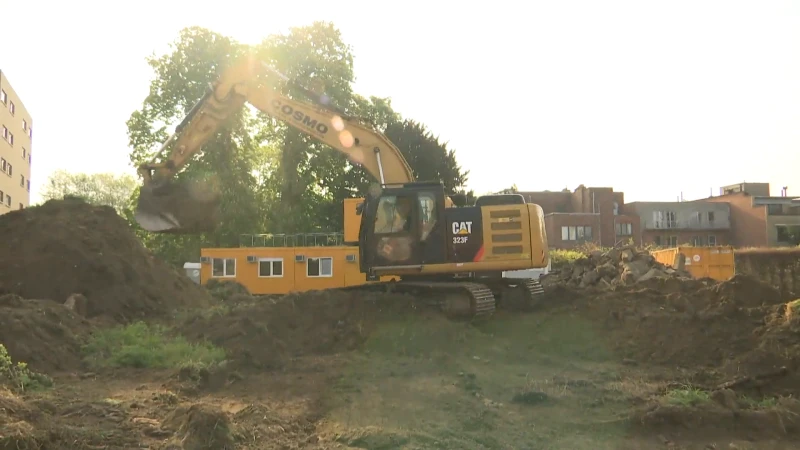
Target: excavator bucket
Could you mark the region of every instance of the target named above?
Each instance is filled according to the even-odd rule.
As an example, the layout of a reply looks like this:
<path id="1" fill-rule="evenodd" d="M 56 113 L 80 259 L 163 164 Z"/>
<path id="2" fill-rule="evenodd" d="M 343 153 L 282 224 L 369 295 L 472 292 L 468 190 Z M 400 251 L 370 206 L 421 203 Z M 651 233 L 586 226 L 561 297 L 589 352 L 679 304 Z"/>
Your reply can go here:
<path id="1" fill-rule="evenodd" d="M 179 234 L 200 233 L 213 231 L 218 224 L 220 200 L 219 195 L 213 185 L 197 181 L 185 182 L 162 181 L 158 183 L 149 183 L 141 188 L 138 204 L 134 216 L 142 228 L 150 232 Z"/>

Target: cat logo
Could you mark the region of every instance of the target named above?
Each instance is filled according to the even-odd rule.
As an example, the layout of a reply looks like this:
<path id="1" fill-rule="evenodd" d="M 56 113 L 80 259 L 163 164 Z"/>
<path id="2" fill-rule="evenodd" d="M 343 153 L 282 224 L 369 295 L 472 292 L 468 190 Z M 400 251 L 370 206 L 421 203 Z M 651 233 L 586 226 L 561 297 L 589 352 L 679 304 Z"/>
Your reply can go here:
<path id="1" fill-rule="evenodd" d="M 471 234 L 472 230 L 472 221 L 465 222 L 452 222 L 452 231 L 454 235 L 467 235 Z"/>

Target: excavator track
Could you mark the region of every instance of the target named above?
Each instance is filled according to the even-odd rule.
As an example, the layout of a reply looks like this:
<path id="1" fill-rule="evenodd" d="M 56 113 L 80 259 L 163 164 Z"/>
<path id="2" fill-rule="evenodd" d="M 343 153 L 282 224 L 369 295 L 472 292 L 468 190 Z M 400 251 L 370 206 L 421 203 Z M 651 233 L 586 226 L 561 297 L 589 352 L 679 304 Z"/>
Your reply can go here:
<path id="1" fill-rule="evenodd" d="M 531 278 L 526 280 L 522 283 L 524 288 L 528 292 L 529 308 L 535 308 L 540 307 L 544 299 L 545 293 L 544 289 L 541 283 L 536 279 Z"/>
<path id="2" fill-rule="evenodd" d="M 495 312 L 496 300 L 491 288 L 483 284 L 471 282 L 437 281 L 399 281 L 361 285 L 343 289 L 350 290 L 375 290 L 407 293 L 427 299 L 430 306 L 439 307 L 447 316 L 464 318 L 468 317 L 477 318 L 489 317 Z"/>
<path id="3" fill-rule="evenodd" d="M 539 307 L 543 302 L 545 294 L 544 288 L 537 279 L 530 278 L 526 279 L 516 279 L 502 278 L 504 279 L 488 283 L 492 287 L 495 294 L 499 300 L 498 307 L 505 310 L 518 311 L 530 311 Z"/>

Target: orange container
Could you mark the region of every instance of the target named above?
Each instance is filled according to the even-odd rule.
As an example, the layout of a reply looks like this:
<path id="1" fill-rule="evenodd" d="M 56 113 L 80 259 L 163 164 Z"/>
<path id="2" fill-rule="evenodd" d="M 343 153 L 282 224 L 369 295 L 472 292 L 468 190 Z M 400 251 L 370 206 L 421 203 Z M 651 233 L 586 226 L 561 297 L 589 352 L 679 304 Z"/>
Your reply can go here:
<path id="1" fill-rule="evenodd" d="M 693 277 L 698 278 L 708 277 L 720 281 L 727 280 L 735 274 L 734 249 L 729 246 L 715 246 L 711 247 L 678 247 L 660 250 L 651 252 L 655 259 L 663 264 L 674 267 L 677 255 L 680 254 L 684 256 L 684 269 L 688 271 Z"/>

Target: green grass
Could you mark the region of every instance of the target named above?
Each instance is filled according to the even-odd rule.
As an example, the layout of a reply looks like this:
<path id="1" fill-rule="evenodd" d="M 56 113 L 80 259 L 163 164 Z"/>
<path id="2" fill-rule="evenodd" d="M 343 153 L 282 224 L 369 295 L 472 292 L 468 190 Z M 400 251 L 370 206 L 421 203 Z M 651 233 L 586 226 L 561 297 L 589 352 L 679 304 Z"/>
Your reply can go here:
<path id="1" fill-rule="evenodd" d="M 696 388 L 686 387 L 688 388 L 674 389 L 667 392 L 664 397 L 665 401 L 670 404 L 682 406 L 695 406 L 710 401 L 710 394 L 707 392 Z"/>
<path id="2" fill-rule="evenodd" d="M 608 346 L 589 324 L 576 317 L 498 314 L 487 322 L 473 325 L 451 321 L 441 317 L 406 316 L 380 326 L 368 339 L 363 352 L 354 356 L 342 377 L 335 384 L 330 395 L 331 427 L 351 446 L 367 441 L 371 448 L 389 448 L 401 441 L 403 448 L 481 449 L 486 448 L 552 448 L 597 449 L 614 448 L 623 432 L 616 421 L 618 410 L 630 406 L 622 400 L 590 403 L 587 399 L 623 394 L 607 393 L 599 386 L 620 368 L 610 361 L 611 353 Z"/>
<path id="3" fill-rule="evenodd" d="M 187 366 L 210 366 L 225 361 L 225 351 L 208 343 L 191 343 L 181 336 L 169 336 L 163 327 L 155 326 L 151 327 L 141 321 L 130 325 L 101 330 L 93 334 L 83 349 L 87 362 L 94 367 L 170 368 L 177 368 Z"/>

